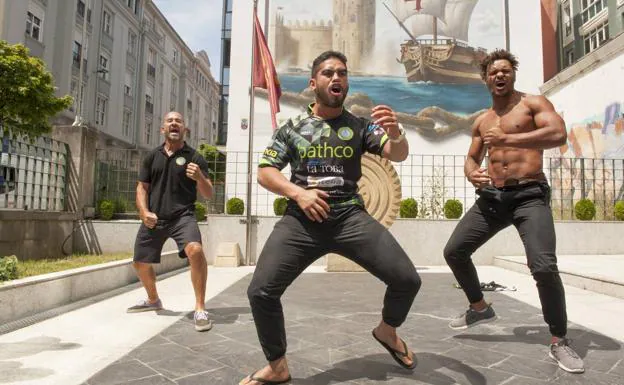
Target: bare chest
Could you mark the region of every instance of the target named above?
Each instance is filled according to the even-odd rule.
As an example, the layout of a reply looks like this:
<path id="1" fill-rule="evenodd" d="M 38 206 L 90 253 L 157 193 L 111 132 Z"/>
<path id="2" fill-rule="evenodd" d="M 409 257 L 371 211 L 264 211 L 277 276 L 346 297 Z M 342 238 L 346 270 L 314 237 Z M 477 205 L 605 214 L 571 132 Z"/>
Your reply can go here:
<path id="1" fill-rule="evenodd" d="M 488 116 L 485 118 L 480 126 L 480 131 L 482 135 L 490 129 L 494 127 L 500 127 L 503 132 L 507 134 L 520 133 L 527 132 L 535 130 L 534 118 L 529 108 L 522 104 L 518 104 L 512 109 L 502 115 L 498 115 L 492 111 L 488 112 Z"/>

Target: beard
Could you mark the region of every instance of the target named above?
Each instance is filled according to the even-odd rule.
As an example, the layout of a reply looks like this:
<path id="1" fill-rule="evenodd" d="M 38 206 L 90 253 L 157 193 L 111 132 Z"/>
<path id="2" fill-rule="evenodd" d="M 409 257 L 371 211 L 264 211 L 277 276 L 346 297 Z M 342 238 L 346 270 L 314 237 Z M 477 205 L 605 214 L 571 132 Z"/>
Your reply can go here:
<path id="1" fill-rule="evenodd" d="M 321 89 L 317 87 L 314 91 L 317 99 L 320 103 L 328 107 L 333 108 L 337 108 L 342 106 L 347 95 L 348 91 L 348 87 L 346 88 L 341 96 L 335 96 L 329 93 L 327 90 Z"/>

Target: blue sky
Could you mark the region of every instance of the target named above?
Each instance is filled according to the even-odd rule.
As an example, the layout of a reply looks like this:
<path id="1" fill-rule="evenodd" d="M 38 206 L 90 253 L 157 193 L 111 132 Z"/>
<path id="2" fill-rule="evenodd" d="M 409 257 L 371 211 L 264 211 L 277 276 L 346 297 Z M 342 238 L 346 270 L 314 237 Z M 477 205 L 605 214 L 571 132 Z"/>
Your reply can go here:
<path id="1" fill-rule="evenodd" d="M 190 48 L 194 51 L 205 50 L 208 54 L 211 64 L 211 71 L 216 80 L 220 80 L 220 59 L 223 0 L 153 0 L 157 6 L 173 27 Z"/>

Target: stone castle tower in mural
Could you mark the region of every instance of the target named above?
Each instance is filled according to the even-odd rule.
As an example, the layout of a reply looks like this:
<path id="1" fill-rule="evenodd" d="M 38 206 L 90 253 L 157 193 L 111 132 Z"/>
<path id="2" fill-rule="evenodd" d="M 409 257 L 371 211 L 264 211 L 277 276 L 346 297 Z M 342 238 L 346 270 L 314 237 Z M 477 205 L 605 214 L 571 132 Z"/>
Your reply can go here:
<path id="1" fill-rule="evenodd" d="M 350 72 L 365 72 L 364 66 L 369 55 L 373 50 L 375 39 L 375 25 L 376 7 L 375 0 L 333 0 L 333 20 L 328 21 L 322 20 L 309 21 L 291 20 L 286 21 L 282 9 L 278 7 L 270 26 L 269 37 L 269 43 L 277 68 L 279 72 L 308 72 L 315 57 L 322 52 L 331 49 L 341 51 L 347 56 Z"/>

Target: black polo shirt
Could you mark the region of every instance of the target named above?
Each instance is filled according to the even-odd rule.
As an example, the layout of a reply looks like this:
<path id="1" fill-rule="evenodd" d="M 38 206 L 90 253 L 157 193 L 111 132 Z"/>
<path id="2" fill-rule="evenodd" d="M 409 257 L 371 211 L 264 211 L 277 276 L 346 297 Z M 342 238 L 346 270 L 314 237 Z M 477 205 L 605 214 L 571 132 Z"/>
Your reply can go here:
<path id="1" fill-rule="evenodd" d="M 195 208 L 194 204 L 197 198 L 197 183 L 193 180 L 186 176 L 186 167 L 191 162 L 197 164 L 206 177 L 208 173 L 208 163 L 197 151 L 185 143 L 183 147 L 170 156 L 166 154 L 163 144 L 149 152 L 143 160 L 139 175 L 139 182 L 150 183 L 149 194 L 149 210 L 157 215 L 159 219 L 171 219 L 194 212 Z"/>

